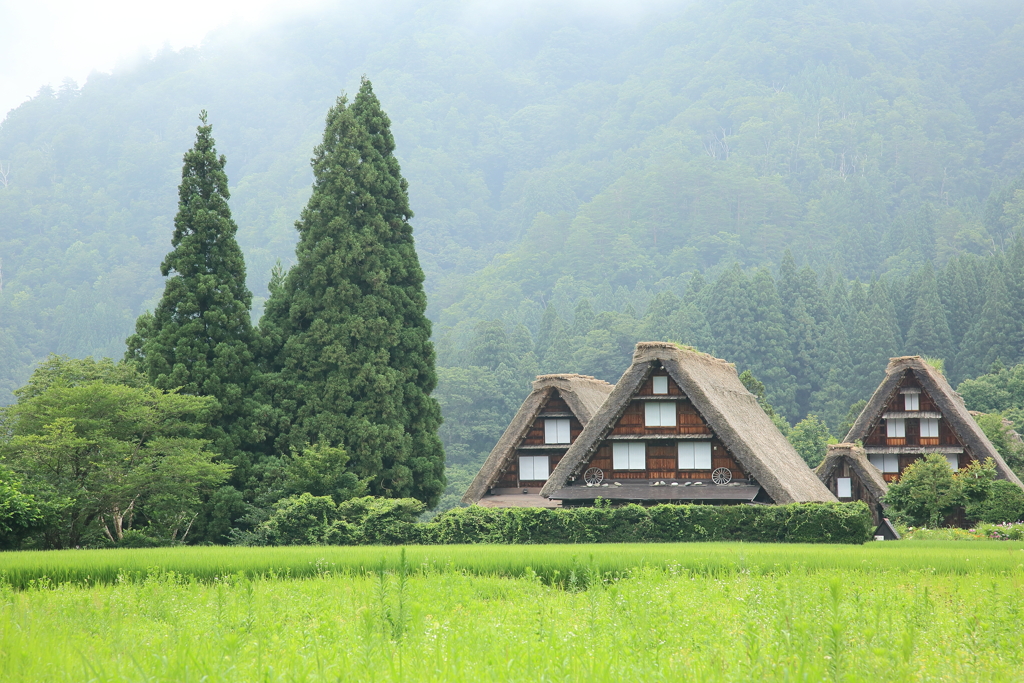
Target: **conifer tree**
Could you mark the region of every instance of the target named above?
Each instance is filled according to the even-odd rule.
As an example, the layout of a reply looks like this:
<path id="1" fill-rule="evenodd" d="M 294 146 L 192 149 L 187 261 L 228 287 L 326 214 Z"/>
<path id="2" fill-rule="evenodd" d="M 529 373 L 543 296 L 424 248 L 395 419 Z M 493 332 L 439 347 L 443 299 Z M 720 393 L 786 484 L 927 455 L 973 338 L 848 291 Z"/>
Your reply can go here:
<path id="1" fill-rule="evenodd" d="M 261 387 L 275 407 L 274 448 L 285 453 L 309 443 L 344 447 L 350 457 L 348 467 L 367 483 L 371 494 L 415 497 L 434 506 L 445 487 L 443 448 L 437 434 L 441 419 L 438 403 L 430 395 L 436 384 L 434 351 L 431 342 L 423 279 L 413 239 L 406 182 L 400 172 L 389 121 L 366 78 L 351 105 L 343 95 L 328 114 L 322 143 L 315 148 L 313 192 L 296 226 L 299 233 L 295 265 L 272 293 L 260 326 L 266 375 Z"/>
<path id="2" fill-rule="evenodd" d="M 218 156 L 206 110 L 202 112 L 194 146 L 185 154 L 172 242 L 173 248 L 161 264 L 161 273 L 167 278 L 164 293 L 155 311 L 139 317 L 135 334 L 128 338 L 126 360 L 134 361 L 155 387 L 164 390 L 179 389 L 182 393 L 216 398 L 217 403 L 208 436 L 217 451 L 236 466 L 235 481 L 245 480 L 248 462 L 240 451 L 247 436 L 246 403 L 253 368 L 252 329 L 250 318 L 251 294 L 245 283 L 246 276 L 243 255 L 235 239 L 237 229 L 228 206 L 229 194 L 224 155 Z"/>
<path id="3" fill-rule="evenodd" d="M 946 359 L 950 355 L 951 337 L 945 311 L 940 301 L 934 269 L 929 261 L 919 270 L 916 278 L 917 284 L 917 296 L 913 308 L 912 319 L 906 342 L 906 349 L 908 353 Z"/>
<path id="4" fill-rule="evenodd" d="M 1020 325 L 1014 318 L 1014 303 L 1010 297 L 1002 269 L 997 267 L 997 262 L 994 258 L 989 276 L 989 285 L 985 303 L 978 319 L 965 337 L 956 361 L 956 366 L 961 377 L 972 378 L 987 372 L 994 362 L 1000 361 L 1004 364 L 1012 364 L 1020 351 L 1016 343 L 1016 339 Z"/>

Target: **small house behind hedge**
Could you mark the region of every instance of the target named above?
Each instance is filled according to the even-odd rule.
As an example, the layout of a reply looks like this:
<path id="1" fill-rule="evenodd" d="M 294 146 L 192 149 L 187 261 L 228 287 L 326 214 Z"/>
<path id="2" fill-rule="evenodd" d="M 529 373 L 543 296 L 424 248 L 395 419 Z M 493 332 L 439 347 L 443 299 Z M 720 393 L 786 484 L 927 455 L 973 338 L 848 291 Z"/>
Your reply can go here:
<path id="1" fill-rule="evenodd" d="M 633 361 L 601 407 L 569 447 L 541 491 L 541 496 L 569 505 L 589 505 L 599 498 L 618 502 L 659 503 L 786 503 L 836 500 L 770 420 L 756 400 L 739 381 L 734 365 L 698 351 L 663 342 L 642 342 L 636 345 Z"/>
<path id="2" fill-rule="evenodd" d="M 851 502 L 859 500 L 866 503 L 870 511 L 875 525 L 881 524 L 884 517 L 882 499 L 888 491 L 888 487 L 879 470 L 870 463 L 864 450 L 861 446 L 852 443 L 828 444 L 826 456 L 814 472 L 824 484 L 841 502 Z"/>
<path id="3" fill-rule="evenodd" d="M 462 499 L 465 504 L 478 504 L 487 507 L 554 507 L 558 502 L 540 496 L 539 491 L 567 450 L 612 391 L 613 385 L 593 377 L 576 374 L 550 374 L 540 376 L 533 382 L 532 390 L 497 443 Z"/>
<path id="4" fill-rule="evenodd" d="M 998 477 L 1022 487 L 1021 481 L 1010 469 L 969 413 L 962 399 L 939 372 L 919 356 L 890 358 L 885 377 L 870 399 L 846 437 L 845 442 L 862 442 L 868 459 L 879 471 L 886 482 L 894 482 L 908 465 L 928 453 L 943 454 L 952 469 L 964 468 L 973 460 L 983 461 L 990 458 L 995 462 Z"/>

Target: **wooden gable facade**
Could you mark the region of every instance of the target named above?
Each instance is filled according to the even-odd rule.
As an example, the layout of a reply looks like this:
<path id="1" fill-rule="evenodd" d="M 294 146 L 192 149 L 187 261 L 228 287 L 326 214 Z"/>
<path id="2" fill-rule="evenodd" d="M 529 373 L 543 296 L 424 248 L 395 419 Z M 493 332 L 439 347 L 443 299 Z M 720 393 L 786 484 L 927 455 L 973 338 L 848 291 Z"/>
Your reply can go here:
<path id="1" fill-rule="evenodd" d="M 583 425 L 556 388 L 548 389 L 541 408 L 525 435 L 516 446 L 512 457 L 507 459 L 504 469 L 492 485 L 493 494 L 516 493 L 525 488 L 537 494 L 570 445 L 582 433 Z"/>
<path id="2" fill-rule="evenodd" d="M 588 463 L 587 469 L 597 468 L 602 471 L 602 479 L 621 480 L 669 480 L 708 483 L 715 469 L 728 469 L 728 480 L 745 481 L 748 477 L 694 405 L 659 363 L 634 396 Z M 634 445 L 634 451 L 644 450 L 642 455 L 621 454 L 621 445 Z M 699 460 L 698 450 L 710 452 L 710 459 Z M 656 381 L 659 387 L 665 393 L 654 393 Z M 620 456 L 615 458 L 616 444 L 620 446 Z M 661 406 L 669 407 L 667 420 Z M 659 410 L 651 410 L 655 404 Z"/>
<path id="3" fill-rule="evenodd" d="M 559 503 L 539 496 L 540 491 L 571 445 L 579 436 L 587 422 L 600 407 L 613 388 L 609 383 L 588 376 L 573 374 L 540 375 L 533 383 L 532 390 L 495 446 L 462 499 L 463 503 L 497 507 L 553 507 Z"/>
<path id="4" fill-rule="evenodd" d="M 939 453 L 944 455 L 953 469 L 965 468 L 974 457 L 966 451 L 963 443 L 956 434 L 927 390 L 923 387 L 913 370 L 908 370 L 900 379 L 885 406 L 872 425 L 863 441 L 870 462 L 880 470 L 886 482 L 895 481 L 907 466 L 927 453 Z"/>
<path id="5" fill-rule="evenodd" d="M 828 444 L 826 456 L 814 472 L 839 501 L 846 502 L 863 501 L 871 512 L 874 524 L 881 524 L 884 517 L 882 499 L 889 489 L 881 473 L 870 462 L 863 447 L 852 443 Z"/>
<path id="6" fill-rule="evenodd" d="M 665 342 L 642 342 L 637 345 L 633 361 L 603 405 L 566 452 L 540 494 L 565 505 L 590 505 L 598 498 L 619 502 L 779 503 L 835 500 L 739 381 L 734 365 L 698 351 Z"/>
<path id="7" fill-rule="evenodd" d="M 952 388 L 941 374 L 917 355 L 890 359 L 885 378 L 876 390 L 843 441 L 863 443 L 867 458 L 887 483 L 895 481 L 910 464 L 927 454 L 936 453 L 943 455 L 953 470 L 965 467 L 972 461 L 991 459 L 995 462 L 997 477 L 1024 487 L 992 445 L 966 409 L 962 399 Z"/>

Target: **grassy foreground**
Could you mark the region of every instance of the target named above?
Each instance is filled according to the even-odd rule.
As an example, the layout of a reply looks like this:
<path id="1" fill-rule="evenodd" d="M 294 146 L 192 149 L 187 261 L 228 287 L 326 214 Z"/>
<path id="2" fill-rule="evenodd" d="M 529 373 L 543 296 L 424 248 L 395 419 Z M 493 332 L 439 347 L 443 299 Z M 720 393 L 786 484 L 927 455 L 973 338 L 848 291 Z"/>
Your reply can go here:
<path id="1" fill-rule="evenodd" d="M 19 581 L 0 583 L 0 680 L 7 681 L 672 681 L 1024 681 L 1024 544 L 989 542 L 900 542 L 857 547 L 708 544 L 633 546 L 497 546 L 409 548 L 403 564 L 399 548 L 197 549 L 0 554 L 0 570 Z M 53 583 L 61 565 L 67 578 L 73 582 Z"/>

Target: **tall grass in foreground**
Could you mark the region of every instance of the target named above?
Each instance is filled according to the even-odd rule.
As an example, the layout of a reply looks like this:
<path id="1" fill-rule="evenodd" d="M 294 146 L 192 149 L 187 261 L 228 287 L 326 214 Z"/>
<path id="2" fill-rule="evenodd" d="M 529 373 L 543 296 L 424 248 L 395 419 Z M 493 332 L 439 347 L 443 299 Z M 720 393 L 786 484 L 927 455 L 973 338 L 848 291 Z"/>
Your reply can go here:
<path id="1" fill-rule="evenodd" d="M 547 545 L 508 546 L 490 545 L 393 547 L 353 547 L 303 546 L 262 548 L 196 547 L 121 550 L 91 550 L 0 553 L 0 575 L 17 590 L 41 581 L 54 584 L 70 583 L 88 585 L 140 579 L 152 573 L 170 572 L 204 581 L 241 573 L 250 578 L 265 576 L 304 578 L 324 573 L 367 574 L 382 566 L 390 571 L 397 566 L 403 551 L 413 570 L 453 570 L 480 575 L 519 577 L 534 573 L 547 582 L 583 570 L 618 576 L 640 567 L 678 570 L 697 575 L 725 575 L 738 572 L 768 573 L 829 571 L 839 569 L 866 572 L 893 570 L 920 570 L 943 574 L 1024 572 L 1024 542 L 962 542 L 873 542 L 862 546 L 726 543 Z"/>
<path id="2" fill-rule="evenodd" d="M 25 681 L 164 682 L 391 681 L 458 682 L 617 681 L 1024 681 L 1024 582 L 1019 572 L 937 573 L 916 570 L 851 568 L 770 574 L 742 571 L 721 575 L 692 573 L 675 568 L 633 570 L 627 579 L 589 581 L 585 591 L 574 580 L 548 587 L 530 573 L 520 578 L 469 575 L 454 571 L 416 572 L 397 555 L 398 568 L 357 575 L 336 574 L 321 565 L 318 576 L 290 581 L 233 575 L 207 583 L 172 574 L 151 574 L 140 582 L 0 590 L 0 680 L 10 683 Z M 874 557 L 882 565 L 886 550 Z"/>

